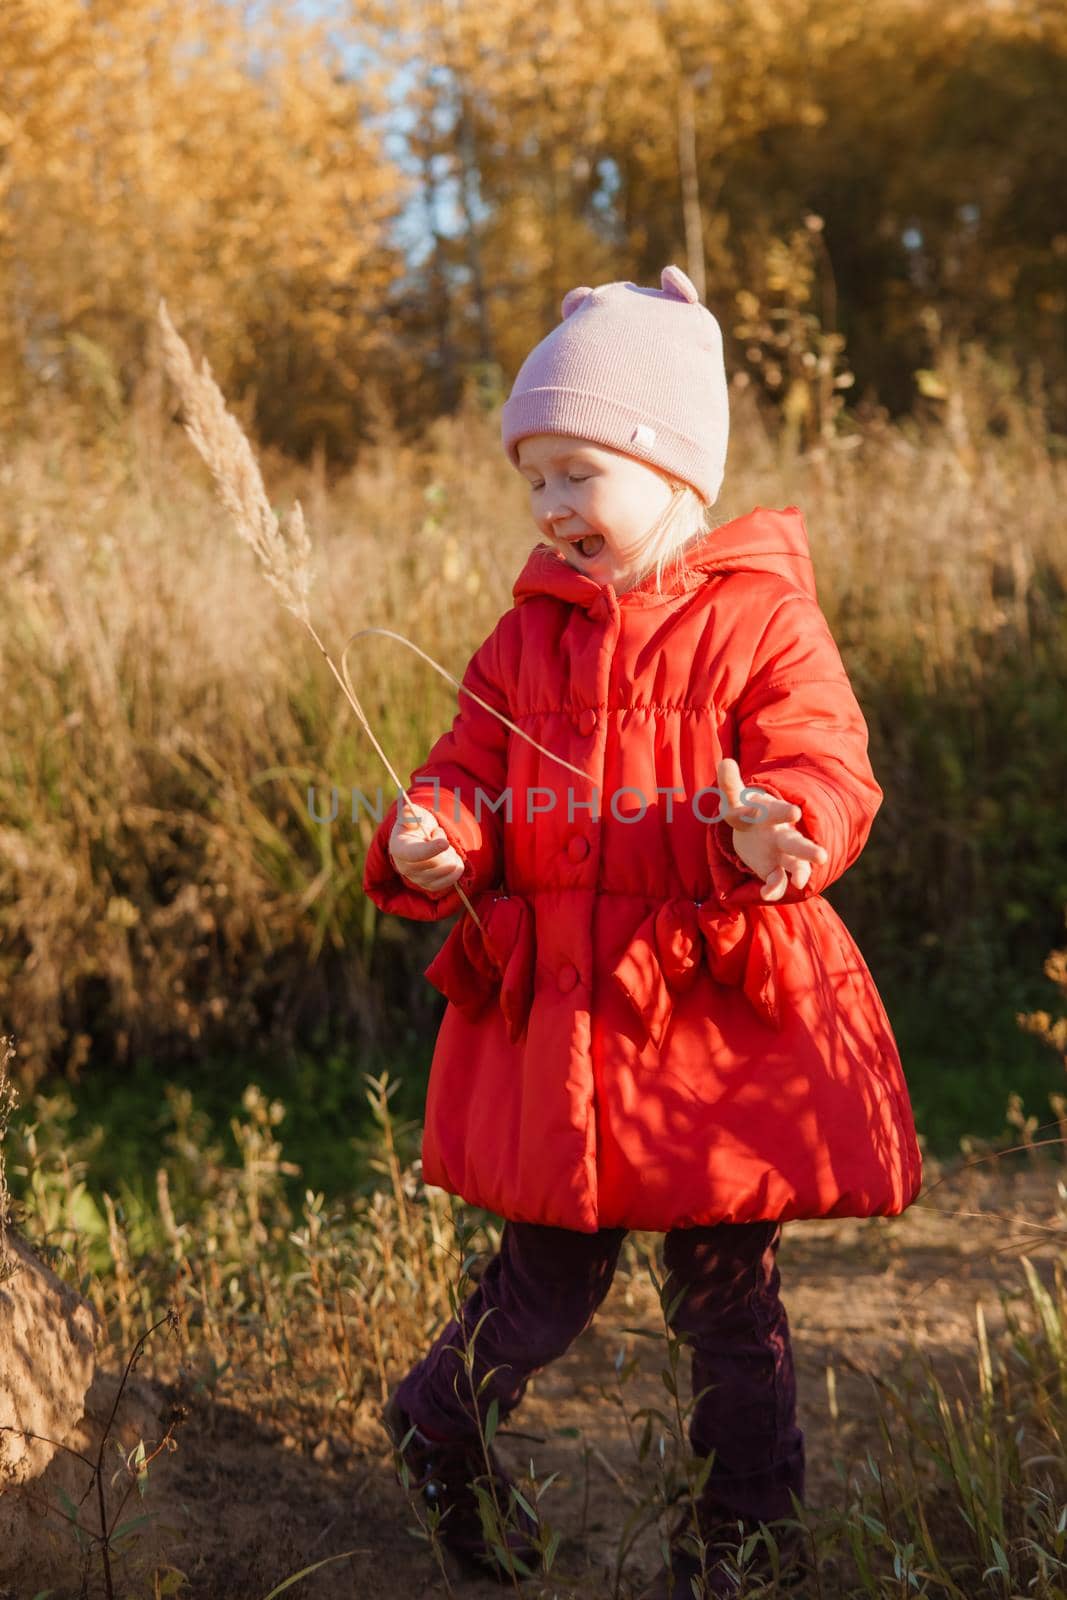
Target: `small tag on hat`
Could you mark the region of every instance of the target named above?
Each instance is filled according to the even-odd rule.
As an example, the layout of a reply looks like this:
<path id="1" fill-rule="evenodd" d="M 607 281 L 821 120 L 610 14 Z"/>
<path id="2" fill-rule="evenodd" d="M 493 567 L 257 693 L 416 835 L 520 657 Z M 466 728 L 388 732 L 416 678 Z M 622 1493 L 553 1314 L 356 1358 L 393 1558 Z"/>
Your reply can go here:
<path id="1" fill-rule="evenodd" d="M 654 445 L 656 438 L 656 430 L 643 424 L 636 427 L 631 437 L 631 442 L 643 448 L 650 448 Z"/>

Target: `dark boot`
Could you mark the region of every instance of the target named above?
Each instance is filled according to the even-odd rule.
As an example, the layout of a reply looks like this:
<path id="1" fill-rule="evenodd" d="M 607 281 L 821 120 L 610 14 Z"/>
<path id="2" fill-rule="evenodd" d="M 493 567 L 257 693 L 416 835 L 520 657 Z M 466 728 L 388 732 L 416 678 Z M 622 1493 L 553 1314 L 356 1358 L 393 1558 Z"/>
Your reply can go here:
<path id="1" fill-rule="evenodd" d="M 408 1490 L 420 1492 L 427 1507 L 438 1509 L 441 1515 L 439 1531 L 442 1544 L 483 1577 L 487 1571 L 501 1582 L 511 1582 L 511 1576 L 487 1540 L 473 1486 L 475 1482 L 492 1492 L 480 1439 L 440 1443 L 419 1432 L 393 1395 L 382 1412 L 383 1424 L 408 1472 Z M 534 1541 L 541 1536 L 541 1527 L 512 1496 L 513 1485 L 492 1448 L 488 1452 L 497 1501 L 507 1523 L 506 1552 L 534 1572 L 541 1566 L 541 1555 Z M 513 1570 L 520 1578 L 525 1575 L 517 1565 Z"/>
<path id="2" fill-rule="evenodd" d="M 735 1560 L 725 1563 L 725 1555 L 735 1558 L 739 1545 L 757 1528 L 743 1521 L 743 1529 L 706 1526 L 706 1514 L 698 1501 L 702 1537 L 706 1545 L 703 1578 L 701 1583 L 701 1563 L 694 1536 L 692 1511 L 688 1508 L 673 1529 L 669 1541 L 671 1564 L 660 1571 L 650 1588 L 643 1592 L 642 1600 L 693 1600 L 698 1593 L 705 1600 L 735 1600 L 740 1592 L 738 1580 L 731 1575 Z M 775 1594 L 794 1594 L 800 1600 L 800 1588 L 810 1576 L 810 1562 L 799 1529 L 770 1529 L 778 1548 L 780 1577 L 774 1589 Z M 773 1581 L 773 1566 L 767 1545 L 761 1541 L 755 1547 L 745 1569 L 746 1583 L 756 1579 L 768 1584 Z"/>

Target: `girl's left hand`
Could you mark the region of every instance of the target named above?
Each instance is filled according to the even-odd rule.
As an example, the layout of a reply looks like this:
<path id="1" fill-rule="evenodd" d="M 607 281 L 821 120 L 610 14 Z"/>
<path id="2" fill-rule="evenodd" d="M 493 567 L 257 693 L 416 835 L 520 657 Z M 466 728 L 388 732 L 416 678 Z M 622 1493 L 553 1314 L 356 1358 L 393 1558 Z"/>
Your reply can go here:
<path id="1" fill-rule="evenodd" d="M 791 803 L 768 795 L 742 804 L 741 793 L 745 787 L 737 761 L 726 757 L 717 763 L 717 785 L 724 799 L 720 809 L 720 819 L 731 824 L 733 847 L 739 857 L 764 881 L 760 898 L 769 902 L 779 900 L 789 887 L 790 877 L 798 890 L 806 885 L 810 877 L 812 863 L 825 864 L 828 858 L 826 849 L 804 836 L 795 825 L 802 816 L 801 808 Z M 762 821 L 751 820 L 756 816 L 764 816 Z"/>

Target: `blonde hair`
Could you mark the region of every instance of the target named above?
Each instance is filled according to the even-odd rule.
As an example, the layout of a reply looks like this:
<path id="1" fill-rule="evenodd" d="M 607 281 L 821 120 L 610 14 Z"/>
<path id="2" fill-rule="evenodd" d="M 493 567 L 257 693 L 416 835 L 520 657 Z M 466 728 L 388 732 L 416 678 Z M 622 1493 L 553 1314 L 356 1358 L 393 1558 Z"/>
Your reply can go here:
<path id="1" fill-rule="evenodd" d="M 647 531 L 638 547 L 632 587 L 655 573 L 655 589 L 661 592 L 665 571 L 675 572 L 684 567 L 686 548 L 711 529 L 710 514 L 711 508 L 691 485 L 668 474 L 661 473 L 671 488 L 671 499 Z"/>

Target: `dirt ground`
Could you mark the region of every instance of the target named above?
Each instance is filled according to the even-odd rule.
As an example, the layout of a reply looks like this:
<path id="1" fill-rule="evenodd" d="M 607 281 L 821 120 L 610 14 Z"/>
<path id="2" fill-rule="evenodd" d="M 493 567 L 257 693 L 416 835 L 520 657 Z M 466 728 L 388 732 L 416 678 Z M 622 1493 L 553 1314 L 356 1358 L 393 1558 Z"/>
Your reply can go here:
<path id="1" fill-rule="evenodd" d="M 895 1379 L 916 1370 L 916 1352 L 927 1352 L 950 1393 L 976 1390 L 975 1305 L 981 1301 L 991 1341 L 1005 1325 L 998 1290 L 1026 1297 L 1020 1255 L 1028 1253 L 1046 1284 L 1064 1240 L 1055 1205 L 1067 1171 L 1061 1164 L 1008 1172 L 1003 1161 L 933 1185 L 903 1217 L 787 1223 L 779 1254 L 783 1297 L 789 1315 L 798 1383 L 798 1419 L 806 1438 L 808 1506 L 814 1514 L 843 1503 L 843 1476 L 882 1446 L 872 1373 Z M 407 1531 L 415 1523 L 391 1471 L 391 1456 L 376 1419 L 376 1397 L 362 1406 L 353 1438 L 299 1440 L 227 1405 L 197 1404 L 180 1432 L 179 1450 L 155 1469 L 165 1482 L 166 1506 L 161 1516 L 169 1558 L 190 1580 L 181 1592 L 201 1600 L 261 1600 L 287 1576 L 338 1552 L 352 1551 L 286 1591 L 313 1600 L 421 1600 L 450 1592 L 428 1551 Z M 618 1409 L 601 1396 L 601 1385 L 613 1386 L 615 1357 L 621 1348 L 642 1364 L 626 1389 L 629 1408 L 663 1402 L 663 1344 L 624 1333 L 628 1326 L 662 1329 L 652 1284 L 621 1272 L 594 1323 L 567 1355 L 535 1378 L 511 1425 L 537 1440 L 498 1435 L 500 1457 L 516 1472 L 535 1462 L 538 1478 L 559 1471 L 542 1504 L 547 1521 L 563 1534 L 552 1576 L 521 1585 L 529 1600 L 612 1597 L 619 1536 L 631 1503 L 650 1492 L 652 1467 L 638 1462 Z M 652 1532 L 628 1556 L 618 1600 L 634 1600 L 659 1564 Z M 492 1581 L 466 1578 L 450 1565 L 451 1588 L 467 1600 L 484 1600 L 509 1592 Z M 831 1554 L 819 1571 L 824 1600 L 849 1594 L 847 1577 Z"/>

